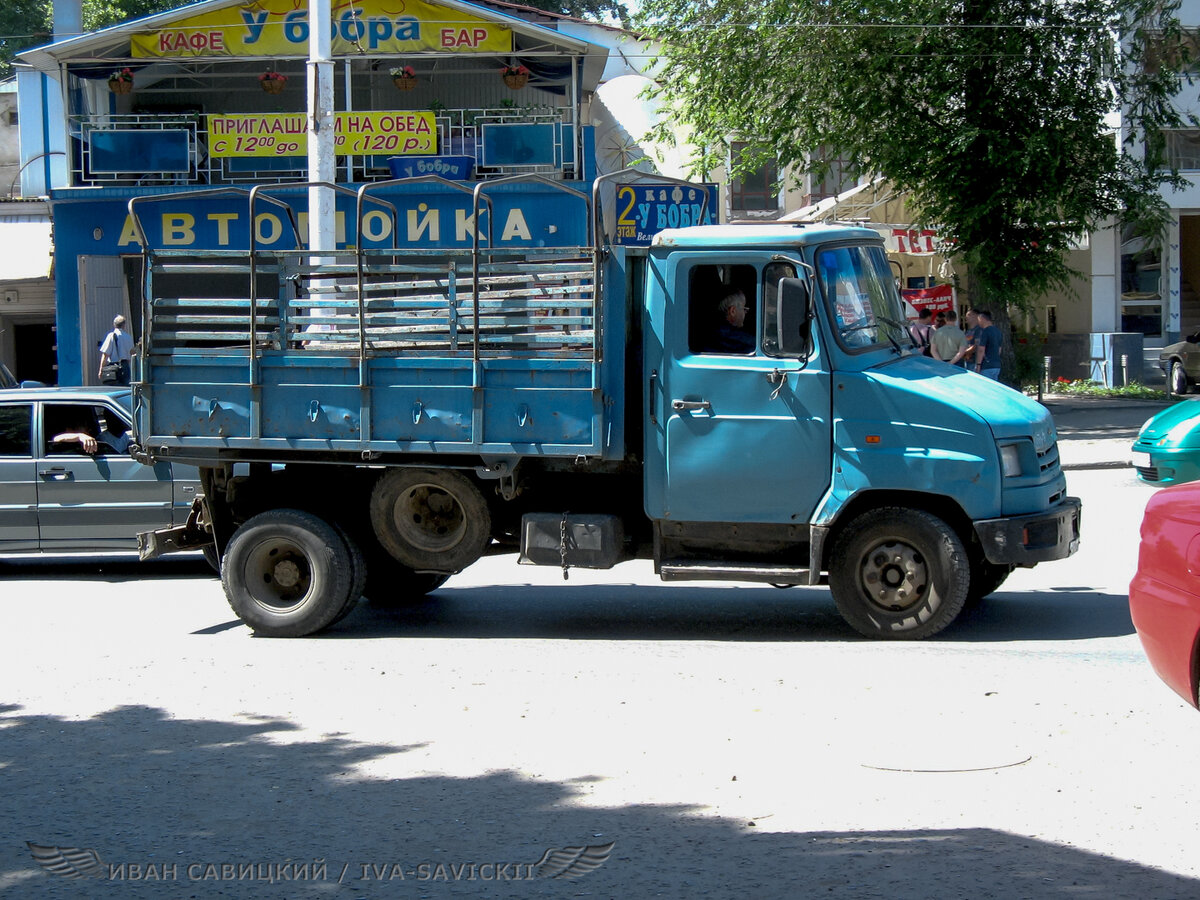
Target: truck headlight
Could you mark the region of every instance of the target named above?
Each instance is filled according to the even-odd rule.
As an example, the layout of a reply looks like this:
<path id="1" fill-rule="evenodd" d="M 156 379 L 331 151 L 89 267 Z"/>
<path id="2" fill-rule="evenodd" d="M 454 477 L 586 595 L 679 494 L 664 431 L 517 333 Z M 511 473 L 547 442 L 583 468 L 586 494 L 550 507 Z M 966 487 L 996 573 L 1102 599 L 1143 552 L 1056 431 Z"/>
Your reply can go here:
<path id="1" fill-rule="evenodd" d="M 1022 474 L 1019 450 L 1017 445 L 1008 444 L 999 446 L 1002 474 L 1006 477 L 1016 477 Z"/>

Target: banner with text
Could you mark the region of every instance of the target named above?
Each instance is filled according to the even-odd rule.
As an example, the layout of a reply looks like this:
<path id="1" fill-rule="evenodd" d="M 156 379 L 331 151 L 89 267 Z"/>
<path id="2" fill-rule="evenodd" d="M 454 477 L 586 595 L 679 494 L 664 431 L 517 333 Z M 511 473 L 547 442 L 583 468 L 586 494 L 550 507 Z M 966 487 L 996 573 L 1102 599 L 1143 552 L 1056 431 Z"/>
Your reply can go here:
<path id="1" fill-rule="evenodd" d="M 332 45 L 334 55 L 396 54 L 430 50 L 503 54 L 512 52 L 512 33 L 510 28 L 464 12 L 421 0 L 406 0 L 398 5 L 381 0 L 366 0 L 333 10 Z M 177 20 L 154 31 L 131 37 L 132 56 L 136 58 L 219 57 L 305 57 L 308 51 L 309 27 L 307 4 L 298 6 L 293 0 L 256 0 L 252 3 L 239 4 Z"/>
<path id="2" fill-rule="evenodd" d="M 338 155 L 431 155 L 437 152 L 436 120 L 433 111 L 362 111 L 335 113 L 335 150 Z M 303 156 L 307 154 L 307 127 L 305 113 L 206 116 L 209 155 L 214 158 L 225 158 Z"/>

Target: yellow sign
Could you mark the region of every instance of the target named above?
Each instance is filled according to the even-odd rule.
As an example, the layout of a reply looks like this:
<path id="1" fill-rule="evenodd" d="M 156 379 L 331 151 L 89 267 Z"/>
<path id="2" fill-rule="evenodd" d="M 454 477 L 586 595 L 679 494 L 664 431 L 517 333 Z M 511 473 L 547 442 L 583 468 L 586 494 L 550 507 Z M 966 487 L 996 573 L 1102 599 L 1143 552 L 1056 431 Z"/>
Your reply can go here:
<path id="1" fill-rule="evenodd" d="M 333 50 L 334 55 L 399 54 L 432 50 L 455 52 L 504 54 L 512 52 L 512 30 L 488 20 L 421 0 L 403 0 L 399 4 L 388 0 L 363 0 L 357 3 L 335 3 L 332 14 Z M 257 0 L 182 19 L 149 33 L 131 37 L 132 56 L 147 58 L 210 57 L 307 57 L 309 32 L 307 4 L 300 6 L 292 0 Z"/>
<path id="2" fill-rule="evenodd" d="M 437 153 L 436 114 L 426 111 L 362 111 L 335 113 L 335 147 L 337 155 L 431 155 Z M 307 126 L 305 113 L 288 114 L 206 115 L 209 156 L 215 158 L 231 158 L 277 156 L 302 156 L 307 154 Z"/>

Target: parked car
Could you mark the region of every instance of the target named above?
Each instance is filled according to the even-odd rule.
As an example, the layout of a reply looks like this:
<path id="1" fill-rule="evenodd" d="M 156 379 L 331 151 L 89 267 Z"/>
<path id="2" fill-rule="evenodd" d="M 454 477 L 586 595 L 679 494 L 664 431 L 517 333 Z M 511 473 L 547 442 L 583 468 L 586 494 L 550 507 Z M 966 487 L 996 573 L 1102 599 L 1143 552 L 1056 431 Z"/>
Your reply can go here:
<path id="1" fill-rule="evenodd" d="M 167 462 L 146 466 L 129 456 L 128 444 L 132 435 L 131 395 L 128 388 L 27 387 L 0 391 L 0 554 L 35 554 L 59 552 L 137 551 L 137 533 L 185 523 L 199 485 L 197 469 Z"/>
<path id="2" fill-rule="evenodd" d="M 1130 585 L 1129 594 L 1131 615 L 1146 654 L 1158 675 L 1174 690 L 1194 707 L 1198 706 L 1197 653 L 1200 634 L 1200 482 L 1168 488 L 1151 497 L 1143 517 L 1137 572 Z"/>
<path id="3" fill-rule="evenodd" d="M 1160 411 L 1143 425 L 1132 447 L 1132 461 L 1140 481 L 1160 486 L 1173 485 L 1200 479 L 1200 400 L 1189 400 L 1176 403 Z"/>
<path id="4" fill-rule="evenodd" d="M 1159 364 L 1165 375 L 1171 393 L 1182 395 L 1188 393 L 1189 389 L 1200 382 L 1200 332 L 1188 336 L 1185 340 L 1166 346 L 1160 351 Z"/>

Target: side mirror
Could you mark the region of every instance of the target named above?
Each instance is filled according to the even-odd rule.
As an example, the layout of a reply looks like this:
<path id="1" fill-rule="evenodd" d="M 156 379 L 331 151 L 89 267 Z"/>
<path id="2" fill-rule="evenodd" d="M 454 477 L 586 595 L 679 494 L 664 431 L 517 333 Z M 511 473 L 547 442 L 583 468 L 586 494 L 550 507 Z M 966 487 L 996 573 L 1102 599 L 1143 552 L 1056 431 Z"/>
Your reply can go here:
<path id="1" fill-rule="evenodd" d="M 777 303 L 778 343 L 779 355 L 791 357 L 806 357 L 810 342 L 811 316 L 811 294 L 806 280 L 797 278 L 785 278 L 780 280 Z"/>

